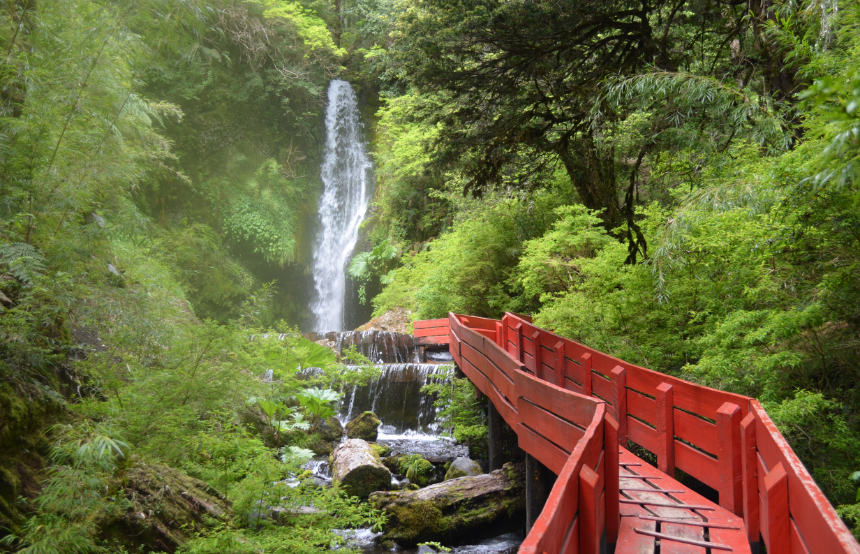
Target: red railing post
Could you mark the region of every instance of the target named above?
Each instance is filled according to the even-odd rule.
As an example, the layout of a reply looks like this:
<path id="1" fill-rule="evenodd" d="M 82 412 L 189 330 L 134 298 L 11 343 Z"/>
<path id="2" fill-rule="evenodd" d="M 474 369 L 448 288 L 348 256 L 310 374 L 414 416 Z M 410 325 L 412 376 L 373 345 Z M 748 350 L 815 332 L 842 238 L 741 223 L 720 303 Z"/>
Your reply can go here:
<path id="1" fill-rule="evenodd" d="M 506 327 L 503 321 L 498 321 L 495 323 L 496 331 L 496 343 L 502 350 L 506 350 L 506 338 L 505 331 Z"/>
<path id="2" fill-rule="evenodd" d="M 613 388 L 613 398 L 612 402 L 615 409 L 615 415 L 618 422 L 618 435 L 619 443 L 626 444 L 627 436 L 627 420 L 626 369 L 619 365 L 617 365 L 611 370 L 610 375 Z"/>
<path id="3" fill-rule="evenodd" d="M 719 505 L 739 515 L 742 513 L 742 487 L 741 432 L 740 426 L 741 412 L 740 408 L 736 403 L 724 402 L 717 411 L 717 428 L 719 443 L 718 461 L 721 468 L 719 490 Z"/>
<path id="4" fill-rule="evenodd" d="M 741 422 L 742 475 L 743 479 L 743 515 L 749 543 L 754 544 L 760 542 L 760 532 L 757 457 L 755 431 L 755 415 L 751 410 Z"/>
<path id="5" fill-rule="evenodd" d="M 543 357 L 541 345 L 541 331 L 536 328 L 530 336 L 534 346 L 535 374 L 538 378 L 543 379 L 542 360 Z"/>
<path id="6" fill-rule="evenodd" d="M 584 395 L 588 396 L 592 396 L 592 355 L 589 353 L 584 353 L 581 358 L 582 360 L 582 366 L 584 370 L 583 381 Z"/>
<path id="7" fill-rule="evenodd" d="M 656 415 L 657 447 L 658 469 L 673 477 L 675 467 L 674 444 L 674 390 L 671 384 L 663 382 L 657 387 L 655 396 L 656 404 Z"/>
<path id="8" fill-rule="evenodd" d="M 599 482 L 599 475 L 587 465 L 583 465 L 580 470 L 579 477 L 579 552 L 583 554 L 599 554 L 601 532 L 597 527 L 598 523 L 597 504 L 600 492 L 596 489 Z"/>
<path id="9" fill-rule="evenodd" d="M 762 531 L 768 552 L 779 553 L 790 553 L 790 528 L 788 498 L 788 484 L 786 472 L 781 461 L 764 477 L 764 510 L 763 519 L 764 525 Z"/>
<path id="10" fill-rule="evenodd" d="M 557 380 L 556 384 L 560 387 L 564 388 L 565 384 L 564 382 L 566 369 L 565 348 L 565 341 L 559 340 L 554 345 L 556 356 L 556 376 Z"/>
<path id="11" fill-rule="evenodd" d="M 516 338 L 517 358 L 521 364 L 524 359 L 523 344 L 523 326 L 522 322 L 518 322 L 515 324 Z"/>
<path id="12" fill-rule="evenodd" d="M 619 459 L 618 436 L 618 422 L 609 415 L 604 418 L 604 430 L 605 502 L 605 510 L 607 542 L 613 545 L 617 540 L 620 523 L 619 488 Z"/>

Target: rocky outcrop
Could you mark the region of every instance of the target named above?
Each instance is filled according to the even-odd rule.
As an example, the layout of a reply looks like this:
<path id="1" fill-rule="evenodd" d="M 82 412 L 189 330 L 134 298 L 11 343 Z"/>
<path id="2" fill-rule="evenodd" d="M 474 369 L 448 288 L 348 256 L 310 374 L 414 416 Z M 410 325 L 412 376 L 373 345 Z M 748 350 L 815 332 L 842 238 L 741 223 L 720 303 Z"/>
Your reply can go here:
<path id="1" fill-rule="evenodd" d="M 473 476 L 481 474 L 482 470 L 479 464 L 473 460 L 467 457 L 457 457 L 452 462 L 445 475 L 444 480 L 449 480 L 466 476 Z"/>
<path id="2" fill-rule="evenodd" d="M 413 545 L 421 541 L 453 541 L 466 535 L 472 536 L 490 528 L 507 523 L 520 516 L 524 506 L 522 467 L 518 465 L 505 464 L 502 468 L 487 474 L 457 478 L 412 491 L 376 492 L 370 495 L 370 501 L 377 507 L 384 510 L 388 517 L 384 530 L 383 539 L 395 541 L 403 545 Z"/>
<path id="3" fill-rule="evenodd" d="M 185 541 L 212 524 L 213 520 L 228 522 L 233 516 L 231 505 L 220 493 L 203 482 L 167 466 L 136 461 L 121 475 L 121 491 L 129 501 L 129 507 L 122 518 L 103 524 L 103 534 L 108 538 L 114 537 L 121 542 L 133 537 L 133 544 L 137 547 L 144 545 L 150 550 L 172 552 Z"/>
<path id="4" fill-rule="evenodd" d="M 358 438 L 370 442 L 377 440 L 378 428 L 381 422 L 378 416 L 374 413 L 370 411 L 366 411 L 361 414 L 346 424 L 346 434 L 348 438 Z"/>
<path id="5" fill-rule="evenodd" d="M 340 484 L 348 494 L 366 499 L 371 492 L 389 490 L 391 483 L 391 473 L 381 462 L 378 455 L 369 443 L 361 439 L 348 439 L 337 447 L 332 454 L 333 481 Z"/>

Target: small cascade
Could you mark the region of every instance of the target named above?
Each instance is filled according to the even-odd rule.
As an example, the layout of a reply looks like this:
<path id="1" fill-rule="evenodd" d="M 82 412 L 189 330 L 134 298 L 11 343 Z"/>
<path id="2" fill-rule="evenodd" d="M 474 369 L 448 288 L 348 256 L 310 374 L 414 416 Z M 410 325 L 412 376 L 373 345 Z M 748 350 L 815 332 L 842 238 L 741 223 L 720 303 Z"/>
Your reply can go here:
<path id="1" fill-rule="evenodd" d="M 351 347 L 374 363 L 417 363 L 421 362 L 419 349 L 414 345 L 414 338 L 410 335 L 386 331 L 372 330 L 365 331 L 347 331 L 333 334 L 335 349 L 341 354 Z"/>
<path id="2" fill-rule="evenodd" d="M 344 394 L 338 419 L 345 423 L 365 411 L 374 411 L 382 422 L 381 430 L 383 435 L 436 435 L 440 430 L 436 421 L 436 410 L 431 396 L 420 392 L 423 386 L 432 382 L 447 382 L 453 374 L 453 366 L 434 364 L 406 363 L 382 364 L 382 373 L 368 385 L 354 386 Z"/>

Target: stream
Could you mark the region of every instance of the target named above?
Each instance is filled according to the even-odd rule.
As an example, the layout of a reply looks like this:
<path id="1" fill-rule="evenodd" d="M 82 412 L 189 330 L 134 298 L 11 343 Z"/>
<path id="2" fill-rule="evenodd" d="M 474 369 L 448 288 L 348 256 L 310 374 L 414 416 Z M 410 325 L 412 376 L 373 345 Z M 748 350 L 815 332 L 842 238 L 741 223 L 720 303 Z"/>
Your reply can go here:
<path id="1" fill-rule="evenodd" d="M 330 82 L 325 122 L 326 137 L 321 174 L 323 189 L 318 211 L 319 223 L 313 251 L 312 271 L 315 292 L 309 306 L 314 315 L 314 331 L 342 354 L 348 351 L 357 351 L 382 371 L 370 383 L 343 391 L 338 416 L 343 425 L 366 410 L 374 412 L 381 421 L 376 442 L 389 447 L 392 455 L 419 453 L 438 468 L 457 457 L 469 455 L 468 448 L 445 435 L 438 422 L 434 398 L 421 390 L 429 383 L 449 384 L 455 372 L 451 357 L 446 348 L 417 348 L 412 336 L 384 331 L 344 331 L 349 306 L 346 269 L 358 241 L 359 229 L 367 211 L 373 188 L 373 170 L 362 135 L 363 130 L 354 90 L 348 82 L 336 79 Z M 516 551 L 523 538 L 517 534 L 508 533 L 475 544 L 458 546 L 451 551 L 462 554 L 502 554 Z M 346 539 L 347 546 L 369 554 L 387 552 L 430 552 L 425 549 L 383 549 L 374 542 L 379 534 L 366 529 L 333 530 Z M 331 470 L 327 459 L 316 459 L 305 465 L 320 486 L 331 484 Z M 354 370 L 356 366 L 347 366 L 346 371 Z M 396 475 L 391 483 L 399 485 Z"/>

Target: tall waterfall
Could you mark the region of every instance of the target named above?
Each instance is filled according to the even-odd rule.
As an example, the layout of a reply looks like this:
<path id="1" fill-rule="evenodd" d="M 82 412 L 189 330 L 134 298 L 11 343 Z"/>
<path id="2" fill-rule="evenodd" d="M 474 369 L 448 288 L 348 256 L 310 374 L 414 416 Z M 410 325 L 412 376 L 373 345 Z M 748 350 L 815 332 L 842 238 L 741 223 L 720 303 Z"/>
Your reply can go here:
<path id="1" fill-rule="evenodd" d="M 326 142 L 321 172 L 323 191 L 319 206 L 319 228 L 313 255 L 313 273 L 315 296 L 312 307 L 315 318 L 315 330 L 321 332 L 342 330 L 344 326 L 344 311 L 346 284 L 346 266 L 357 242 L 359 226 L 366 215 L 372 182 L 372 165 L 366 153 L 361 134 L 362 127 L 357 106 L 356 96 L 348 81 L 332 80 L 328 90 L 328 103 L 326 115 Z"/>

